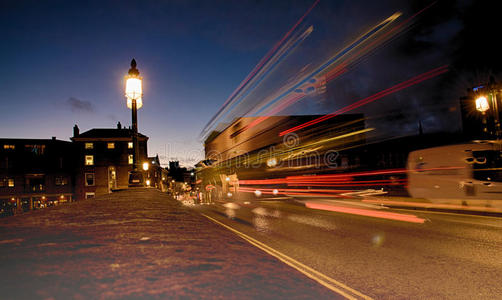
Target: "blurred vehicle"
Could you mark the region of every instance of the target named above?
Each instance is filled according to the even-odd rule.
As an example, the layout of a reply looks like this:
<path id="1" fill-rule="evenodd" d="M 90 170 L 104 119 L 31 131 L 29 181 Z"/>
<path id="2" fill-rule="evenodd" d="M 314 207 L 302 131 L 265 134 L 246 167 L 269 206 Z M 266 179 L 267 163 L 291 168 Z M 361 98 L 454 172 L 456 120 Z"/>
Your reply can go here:
<path id="1" fill-rule="evenodd" d="M 502 160 L 501 141 L 476 141 L 469 143 L 437 147 L 413 151 L 409 154 L 407 163 L 408 191 L 411 196 L 417 198 L 424 198 L 439 203 L 502 207 Z"/>

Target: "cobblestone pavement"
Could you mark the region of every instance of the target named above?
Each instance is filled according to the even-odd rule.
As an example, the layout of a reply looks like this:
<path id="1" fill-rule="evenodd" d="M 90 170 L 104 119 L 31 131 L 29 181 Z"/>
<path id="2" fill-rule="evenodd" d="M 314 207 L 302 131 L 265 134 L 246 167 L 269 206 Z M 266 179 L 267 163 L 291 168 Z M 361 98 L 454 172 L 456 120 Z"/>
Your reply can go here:
<path id="1" fill-rule="evenodd" d="M 339 297 L 317 283 L 244 241 L 232 233 L 210 221 L 166 195 L 152 189 L 135 189 L 123 191 L 92 199 L 0 219 L 0 299 L 7 299 L 167 299 L 201 299 L 331 299 Z"/>

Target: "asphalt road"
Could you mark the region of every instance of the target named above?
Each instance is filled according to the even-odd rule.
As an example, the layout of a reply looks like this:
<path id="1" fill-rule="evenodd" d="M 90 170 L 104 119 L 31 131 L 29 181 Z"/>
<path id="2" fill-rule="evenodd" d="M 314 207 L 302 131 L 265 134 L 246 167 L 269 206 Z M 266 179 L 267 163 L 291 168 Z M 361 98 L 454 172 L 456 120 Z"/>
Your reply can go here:
<path id="1" fill-rule="evenodd" d="M 195 206 L 201 213 L 229 230 L 260 243 L 263 250 L 301 264 L 298 269 L 309 268 L 320 273 L 313 276 L 318 279 L 327 276 L 335 281 L 334 286 L 345 286 L 361 295 L 380 299 L 500 299 L 502 294 L 500 279 L 502 275 L 502 218 L 392 209 L 379 209 L 357 204 L 347 205 L 339 202 L 313 201 L 323 208 L 344 211 L 338 212 L 308 208 L 302 203 L 287 201 L 268 201 L 237 204 L 233 203 Z"/>
<path id="2" fill-rule="evenodd" d="M 343 299 L 341 296 L 243 240 L 228 230 L 216 224 L 163 193 L 152 189 L 132 189 L 95 198 L 0 219 L 0 299 L 216 299 Z"/>

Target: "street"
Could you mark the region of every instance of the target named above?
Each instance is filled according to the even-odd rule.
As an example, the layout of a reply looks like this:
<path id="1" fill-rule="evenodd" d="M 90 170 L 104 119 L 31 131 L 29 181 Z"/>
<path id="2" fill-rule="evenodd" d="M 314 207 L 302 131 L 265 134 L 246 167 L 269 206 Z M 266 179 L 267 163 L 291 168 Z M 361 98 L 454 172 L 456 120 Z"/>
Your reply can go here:
<path id="1" fill-rule="evenodd" d="M 217 205 L 204 205 L 197 207 L 202 213 L 266 245 L 280 253 L 304 264 L 366 296 L 378 299 L 432 298 L 467 299 L 495 299 L 502 293 L 498 280 L 502 274 L 502 262 L 499 255 L 502 250 L 502 220 L 494 217 L 452 214 L 448 213 L 382 209 L 361 206 L 359 211 L 384 211 L 405 216 L 414 215 L 418 220 L 423 219 L 423 223 L 387 219 L 306 208 L 303 203 L 281 200 L 275 201 L 266 200 L 243 204 L 230 203 Z M 335 201 L 333 207 L 348 207 Z"/>

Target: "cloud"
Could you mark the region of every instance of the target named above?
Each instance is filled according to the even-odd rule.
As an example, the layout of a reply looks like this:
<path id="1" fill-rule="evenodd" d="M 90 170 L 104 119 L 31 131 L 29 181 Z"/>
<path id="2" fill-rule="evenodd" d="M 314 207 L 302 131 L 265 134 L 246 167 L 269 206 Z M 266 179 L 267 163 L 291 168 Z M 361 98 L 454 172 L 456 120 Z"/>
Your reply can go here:
<path id="1" fill-rule="evenodd" d="M 93 105 L 90 101 L 82 100 L 78 99 L 74 97 L 70 97 L 65 101 L 65 105 L 73 112 L 77 113 L 81 112 L 88 113 L 94 113 L 95 109 Z"/>

